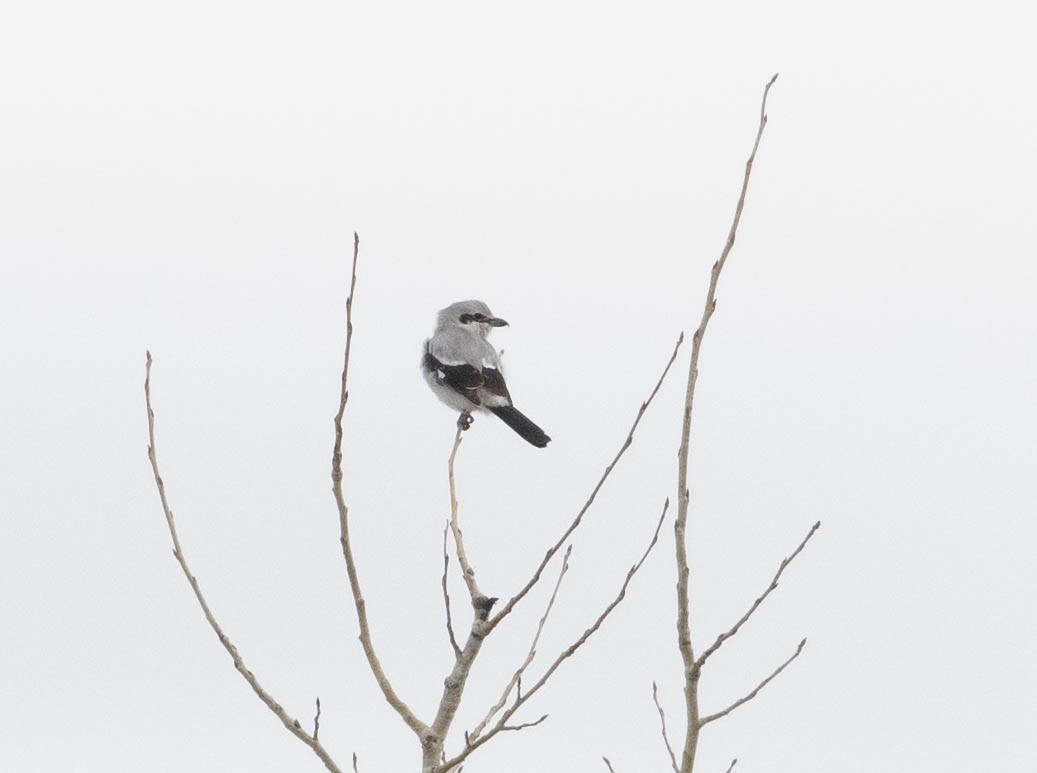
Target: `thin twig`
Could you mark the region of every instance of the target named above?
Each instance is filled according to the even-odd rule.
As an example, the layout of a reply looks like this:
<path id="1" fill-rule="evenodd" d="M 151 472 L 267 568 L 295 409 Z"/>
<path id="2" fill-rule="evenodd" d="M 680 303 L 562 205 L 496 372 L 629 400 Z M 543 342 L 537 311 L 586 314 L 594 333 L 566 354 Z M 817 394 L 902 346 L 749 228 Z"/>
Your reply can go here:
<path id="1" fill-rule="evenodd" d="M 354 752 L 352 756 L 352 761 L 353 769 L 354 773 L 358 773 L 358 755 Z"/>
<path id="2" fill-rule="evenodd" d="M 608 758 L 604 756 L 602 756 L 602 758 L 607 767 L 610 772 L 611 773 L 615 773 L 615 771 Z"/>
<path id="3" fill-rule="evenodd" d="M 548 603 L 542 616 L 526 656 L 522 664 L 515 672 L 496 703 L 490 709 L 484 718 L 469 734 L 469 741 L 478 738 L 492 719 L 506 704 L 512 690 L 519 686 L 518 694 L 521 695 L 521 680 L 524 673 L 535 657 L 537 645 L 557 596 L 562 581 L 569 568 L 569 560 L 572 550 L 571 543 L 567 548 L 562 561 L 562 566 Z"/>
<path id="4" fill-rule="evenodd" d="M 686 532 L 690 493 L 688 481 L 688 471 L 693 403 L 698 376 L 698 364 L 703 337 L 716 306 L 716 291 L 721 272 L 733 247 L 743 210 L 754 161 L 767 121 L 766 108 L 767 96 L 777 77 L 776 73 L 765 86 L 761 103 L 760 120 L 751 153 L 746 163 L 741 189 L 726 243 L 719 258 L 713 265 L 701 320 L 693 336 L 683 414 L 682 431 L 678 465 L 678 508 L 674 526 L 676 562 L 678 571 L 677 594 L 677 623 L 678 645 L 684 668 L 687 729 L 680 770 L 684 773 L 692 773 L 699 732 L 698 684 L 699 677 L 690 629 L 690 610 L 689 591 L 690 571 L 687 559 Z"/>
<path id="5" fill-rule="evenodd" d="M 441 766 L 440 770 L 450 770 L 462 762 L 475 750 L 504 730 L 512 716 L 534 695 L 544 686 L 564 661 L 570 657 L 596 632 L 611 613 L 624 599 L 629 585 L 632 579 L 642 566 L 657 542 L 660 529 L 668 510 L 669 501 L 667 498 L 650 542 L 638 561 L 628 571 L 618 593 L 588 629 L 567 648 L 561 652 L 536 683 L 526 692 L 516 696 L 515 700 L 508 708 L 504 710 L 496 723 L 485 735 L 466 743 L 466 748 Z"/>
<path id="6" fill-rule="evenodd" d="M 509 731 L 516 731 L 531 727 L 537 726 L 543 722 L 549 717 L 546 713 L 538 719 L 532 722 L 523 723 L 518 725 L 504 725 L 500 728 L 502 732 Z"/>
<path id="7" fill-rule="evenodd" d="M 764 679 L 749 693 L 736 701 L 720 712 L 703 717 L 700 721 L 700 727 L 723 717 L 727 715 L 735 709 L 751 700 L 769 683 L 775 678 L 794 660 L 800 655 L 806 643 L 806 639 L 803 639 L 799 644 L 795 652 L 769 675 Z"/>
<path id="8" fill-rule="evenodd" d="M 457 643 L 452 624 L 451 605 L 447 583 L 448 576 L 449 558 L 447 547 L 447 536 L 449 527 L 449 523 L 444 527 L 443 536 L 443 556 L 444 560 L 442 580 L 442 588 L 444 600 L 446 617 L 446 626 L 450 643 L 456 658 L 461 656 L 461 650 Z"/>
<path id="9" fill-rule="evenodd" d="M 343 418 L 348 398 L 348 375 L 353 327 L 352 322 L 352 308 L 357 277 L 356 273 L 359 245 L 358 235 L 354 233 L 354 247 L 350 287 L 346 302 L 346 334 L 339 408 L 334 420 L 335 428 L 335 438 L 332 461 L 332 471 L 333 491 L 339 515 L 342 550 L 346 565 L 348 578 L 355 605 L 360 631 L 360 641 L 370 668 L 385 699 L 419 738 L 423 738 L 428 732 L 427 726 L 418 719 L 407 705 L 396 693 L 384 671 L 373 646 L 366 610 L 366 603 L 361 590 L 349 535 L 348 510 L 342 490 L 342 458 Z"/>
<path id="10" fill-rule="evenodd" d="M 733 758 L 726 772 L 727 773 L 731 773 L 737 763 L 737 758 Z"/>
<path id="11" fill-rule="evenodd" d="M 191 587 L 207 621 L 222 645 L 231 657 L 235 668 L 243 677 L 258 697 L 277 717 L 288 730 L 310 748 L 324 764 L 327 769 L 336 773 L 340 770 L 318 740 L 315 732 L 312 736 L 305 732 L 298 721 L 288 715 L 283 708 L 262 686 L 254 674 L 246 665 L 236 647 L 223 631 L 210 608 L 201 590 L 199 582 L 191 571 L 179 540 L 173 514 L 169 504 L 157 460 L 155 418 L 151 400 L 150 381 L 152 358 L 149 350 L 146 361 L 145 393 L 149 436 L 148 455 L 174 549 L 173 553 Z"/>
<path id="12" fill-rule="evenodd" d="M 497 626 L 529 592 L 539 581 L 546 566 L 569 537 L 579 526 L 584 516 L 594 501 L 599 491 L 619 461 L 631 445 L 636 430 L 647 409 L 654 399 L 674 362 L 684 337 L 682 332 L 660 377 L 648 398 L 640 407 L 627 435 L 620 449 L 606 468 L 585 503 L 576 516 L 553 546 L 549 549 L 529 580 L 500 610 L 489 622 L 491 629 Z"/>
<path id="13" fill-rule="evenodd" d="M 807 543 L 821 526 L 821 522 L 817 521 L 811 528 L 806 536 L 791 554 L 782 560 L 779 567 L 765 591 L 756 599 L 745 614 L 728 630 L 720 634 L 711 646 L 702 653 L 695 663 L 695 667 L 700 670 L 708 658 L 728 639 L 734 636 L 756 611 L 764 601 L 778 586 L 779 580 L 785 570 L 804 548 Z"/>
<path id="14" fill-rule="evenodd" d="M 319 730 L 319 721 L 321 713 L 321 707 L 319 697 L 316 697 L 316 711 L 314 719 L 314 729 L 312 735 L 315 741 L 318 738 Z"/>
<path id="15" fill-rule="evenodd" d="M 680 773 L 677 764 L 676 758 L 668 737 L 666 723 L 665 715 L 658 698 L 657 684 L 653 681 L 652 688 L 652 695 L 660 720 L 662 737 L 667 751 L 669 755 L 674 773 Z"/>

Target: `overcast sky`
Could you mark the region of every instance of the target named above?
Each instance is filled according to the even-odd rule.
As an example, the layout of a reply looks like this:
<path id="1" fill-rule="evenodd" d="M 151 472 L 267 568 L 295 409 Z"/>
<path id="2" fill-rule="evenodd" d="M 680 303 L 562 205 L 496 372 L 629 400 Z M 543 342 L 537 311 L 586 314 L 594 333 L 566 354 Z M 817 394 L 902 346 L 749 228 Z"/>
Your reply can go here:
<path id="1" fill-rule="evenodd" d="M 702 357 L 692 468 L 693 633 L 700 649 L 741 615 L 816 519 L 824 526 L 757 617 L 709 663 L 702 685 L 703 711 L 716 711 L 748 690 L 808 637 L 803 655 L 753 701 L 703 733 L 698 771 L 787 771 L 1029 770 L 1037 754 L 1037 682 L 1035 588 L 1037 257 L 1033 84 L 1037 14 L 1032 3 L 630 2 L 0 2 L 0 691 L 0 768 L 6 771 L 321 771 L 321 764 L 252 694 L 207 626 L 174 559 L 145 453 L 144 357 L 151 348 L 161 465 L 187 554 L 215 612 L 255 673 L 290 713 L 308 724 L 321 696 L 321 739 L 345 768 L 356 751 L 362 773 L 418 769 L 417 743 L 381 697 L 363 660 L 339 547 L 329 473 L 352 231 L 362 237 L 345 464 L 355 543 L 377 648 L 399 693 L 428 720 L 451 662 L 438 586 L 453 417 L 418 375 L 419 350 L 441 306 L 478 297 L 512 325 L 495 331 L 516 403 L 554 438 L 547 450 L 532 449 L 491 416 L 478 418 L 461 449 L 457 480 L 469 555 L 487 594 L 510 596 L 585 499 L 659 374 L 681 330 L 690 334 L 727 231 L 767 78 L 780 71 L 743 221 Z M 671 521 L 616 614 L 518 718 L 546 723 L 490 744 L 465 766 L 470 772 L 603 771 L 605 754 L 619 773 L 668 770 L 650 690 L 655 679 L 675 736 L 684 704 L 676 635 Z M 592 622 L 643 548 L 664 499 L 673 496 L 687 348 L 576 540 L 570 570 L 538 651 L 547 662 Z M 489 642 L 473 674 L 450 748 L 457 749 L 523 656 L 546 598 L 545 587 Z"/>

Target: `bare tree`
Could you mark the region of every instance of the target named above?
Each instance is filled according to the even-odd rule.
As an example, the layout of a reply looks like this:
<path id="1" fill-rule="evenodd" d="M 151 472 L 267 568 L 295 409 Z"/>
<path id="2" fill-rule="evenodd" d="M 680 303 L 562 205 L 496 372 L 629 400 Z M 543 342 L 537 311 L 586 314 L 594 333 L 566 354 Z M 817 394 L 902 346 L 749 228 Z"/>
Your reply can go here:
<path id="1" fill-rule="evenodd" d="M 499 599 L 482 593 L 463 538 L 456 495 L 455 464 L 463 435 L 459 427 L 448 461 L 450 513 L 444 533 L 444 573 L 441 581 L 446 612 L 446 632 L 455 660 L 443 683 L 443 690 L 434 715 L 430 720 L 419 717 L 401 696 L 379 660 L 368 621 L 367 603 L 362 592 L 349 526 L 349 511 L 343 489 L 342 453 L 350 358 L 353 341 L 353 307 L 356 287 L 359 239 L 355 233 L 350 285 L 346 303 L 346 329 L 339 406 L 334 419 L 335 435 L 331 465 L 332 489 L 339 516 L 340 540 L 348 583 L 356 611 L 360 643 L 371 672 L 387 703 L 416 737 L 420 747 L 422 773 L 445 773 L 458 770 L 469 756 L 502 733 L 533 727 L 547 720 L 547 713 L 525 721 L 516 715 L 601 626 L 626 595 L 629 585 L 655 545 L 670 502 L 665 500 L 646 547 L 620 581 L 615 597 L 589 622 L 586 630 L 549 662 L 537 676 L 528 675 L 537 654 L 537 646 L 566 573 L 574 535 L 595 502 L 598 494 L 634 440 L 635 432 L 674 363 L 684 338 L 681 334 L 656 384 L 637 412 L 626 437 L 580 509 L 530 573 L 529 578 L 493 613 Z M 472 668 L 484 643 L 541 581 L 553 559 L 561 554 L 562 558 L 555 584 L 526 655 L 502 689 L 499 699 L 487 709 L 482 720 L 459 739 L 457 748 L 447 752 L 447 743 Z M 341 770 L 319 741 L 320 703 L 316 704 L 312 733 L 307 731 L 260 684 L 218 622 L 186 561 L 158 465 L 151 394 L 151 354 L 147 356 L 145 389 L 149 434 L 148 454 L 176 557 L 211 627 L 254 692 L 292 734 L 308 746 L 331 772 Z M 455 633 L 447 582 L 448 559 L 447 532 L 453 535 L 454 550 L 468 592 L 472 615 L 467 636 L 462 644 Z"/>
<path id="2" fill-rule="evenodd" d="M 339 404 L 334 420 L 335 435 L 331 467 L 332 489 L 339 519 L 341 548 L 359 629 L 359 640 L 369 668 L 385 700 L 414 735 L 420 748 L 422 773 L 447 773 L 458 770 L 472 754 L 501 734 L 533 727 L 547 720 L 547 714 L 525 719 L 519 713 L 599 628 L 625 597 L 630 583 L 654 548 L 670 502 L 664 502 L 646 547 L 619 582 L 615 597 L 589 622 L 585 630 L 536 674 L 532 674 L 538 645 L 569 567 L 573 538 L 604 485 L 633 442 L 638 426 L 669 372 L 684 340 L 681 334 L 658 380 L 637 413 L 622 443 L 574 517 L 531 570 L 528 579 L 493 613 L 499 599 L 483 593 L 464 541 L 456 492 L 455 466 L 463 435 L 459 427 L 448 459 L 449 515 L 444 529 L 442 591 L 445 610 L 445 632 L 454 657 L 433 716 L 423 718 L 410 708 L 380 662 L 371 631 L 350 533 L 349 510 L 343 488 L 342 452 L 353 333 L 353 314 L 360 238 L 354 233 L 352 262 L 346 306 L 346 328 Z M 663 739 L 675 773 L 692 773 L 700 730 L 751 700 L 801 653 L 805 639 L 793 654 L 749 692 L 720 711 L 703 716 L 699 711 L 698 686 L 703 666 L 727 639 L 735 635 L 776 587 L 787 566 L 800 553 L 821 524 L 815 524 L 792 554 L 781 563 L 769 586 L 740 618 L 696 658 L 691 638 L 686 533 L 690 495 L 687 472 L 690 450 L 692 410 L 702 340 L 716 306 L 716 286 L 736 237 L 753 163 L 767 121 L 765 101 L 777 75 L 765 87 L 758 131 L 746 168 L 734 218 L 722 255 L 713 266 L 703 314 L 693 337 L 684 409 L 678 471 L 678 510 L 674 525 L 678 576 L 678 643 L 684 666 L 686 709 L 685 740 L 679 763 L 666 729 L 666 716 L 653 683 L 653 698 L 660 720 Z M 552 561 L 561 556 L 554 585 L 525 656 L 479 723 L 459 735 L 452 733 L 471 670 L 487 640 L 543 579 Z M 263 688 L 215 617 L 187 563 L 159 469 L 151 394 L 151 354 L 147 355 L 145 389 L 149 437 L 148 454 L 176 558 L 210 626 L 253 691 L 291 733 L 311 749 L 329 771 L 342 771 L 319 740 L 321 709 L 318 699 L 310 733 Z M 449 535 L 468 594 L 472 614 L 466 636 L 458 637 L 448 589 Z M 611 761 L 602 757 L 610 771 Z M 351 766 L 357 771 L 355 754 Z"/>

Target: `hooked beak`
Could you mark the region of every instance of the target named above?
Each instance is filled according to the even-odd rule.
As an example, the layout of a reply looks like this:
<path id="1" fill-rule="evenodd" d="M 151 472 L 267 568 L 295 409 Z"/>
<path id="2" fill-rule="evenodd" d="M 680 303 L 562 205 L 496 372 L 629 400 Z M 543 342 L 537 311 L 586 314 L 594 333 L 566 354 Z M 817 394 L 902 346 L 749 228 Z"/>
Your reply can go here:
<path id="1" fill-rule="evenodd" d="M 483 321 L 488 324 L 494 327 L 507 326 L 509 323 L 503 319 L 499 318 L 490 318 Z"/>

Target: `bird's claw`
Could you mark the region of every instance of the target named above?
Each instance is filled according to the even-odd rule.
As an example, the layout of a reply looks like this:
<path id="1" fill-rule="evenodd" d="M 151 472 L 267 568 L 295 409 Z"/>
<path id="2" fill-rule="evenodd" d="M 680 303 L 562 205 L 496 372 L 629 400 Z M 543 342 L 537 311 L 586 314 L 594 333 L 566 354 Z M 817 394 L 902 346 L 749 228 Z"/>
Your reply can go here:
<path id="1" fill-rule="evenodd" d="M 459 430 L 464 431 L 468 430 L 471 426 L 474 420 L 471 414 L 467 411 L 462 411 L 459 416 L 457 423 Z"/>

